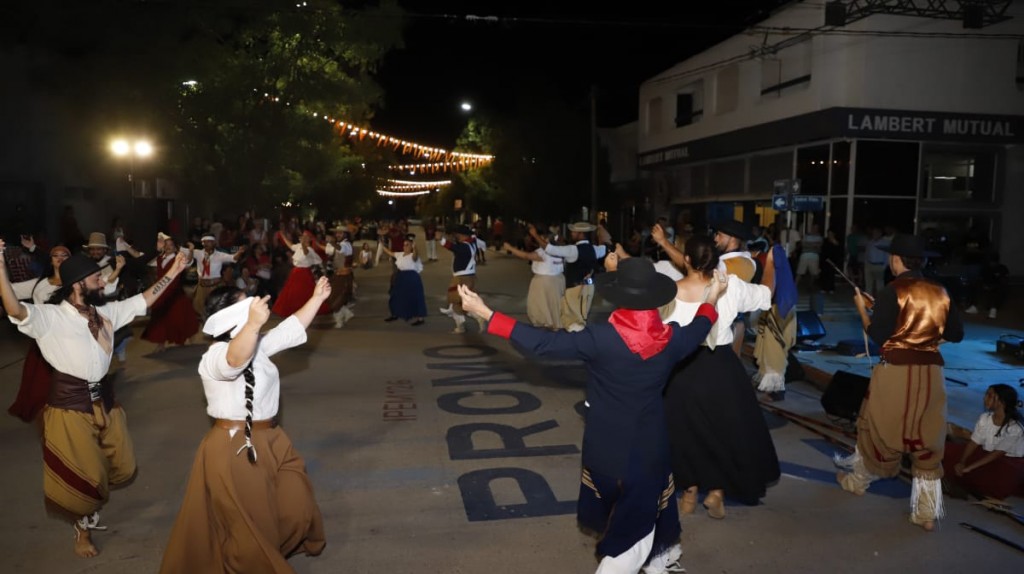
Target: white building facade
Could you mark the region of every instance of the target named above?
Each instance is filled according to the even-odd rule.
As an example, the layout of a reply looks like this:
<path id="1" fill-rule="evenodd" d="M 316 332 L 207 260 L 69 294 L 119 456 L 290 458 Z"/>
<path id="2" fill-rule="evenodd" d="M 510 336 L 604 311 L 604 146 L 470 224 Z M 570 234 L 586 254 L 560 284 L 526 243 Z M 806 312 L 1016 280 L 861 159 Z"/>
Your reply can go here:
<path id="1" fill-rule="evenodd" d="M 841 27 L 825 26 L 824 4 L 790 3 L 759 24 L 663 72 L 641 84 L 638 135 L 638 165 L 643 186 L 661 210 L 680 220 L 700 224 L 727 216 L 764 226 L 779 219 L 772 203 L 775 181 L 799 178 L 808 211 L 798 214 L 797 225 L 816 223 L 842 236 L 854 225 L 863 230 L 876 226 L 946 238 L 948 260 L 953 260 L 969 236 L 983 235 L 1016 276 L 1024 273 L 1024 180 L 1024 9 L 1024 3 L 1012 3 L 999 21 L 978 29 L 965 29 L 962 21 L 875 13 Z"/>

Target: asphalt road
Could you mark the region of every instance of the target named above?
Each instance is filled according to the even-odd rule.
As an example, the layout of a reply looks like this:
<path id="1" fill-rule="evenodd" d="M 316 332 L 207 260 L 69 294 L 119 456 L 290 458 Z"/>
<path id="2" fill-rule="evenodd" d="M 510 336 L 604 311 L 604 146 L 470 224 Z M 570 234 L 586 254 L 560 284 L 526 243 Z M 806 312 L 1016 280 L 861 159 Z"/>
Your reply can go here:
<path id="1" fill-rule="evenodd" d="M 424 275 L 432 315 L 423 327 L 384 322 L 389 268 L 358 272 L 358 315 L 342 331 L 330 328 L 329 318 L 313 325 L 307 345 L 275 357 L 282 373 L 282 423 L 306 462 L 326 524 L 328 545 L 321 557 L 290 560 L 298 573 L 592 573 L 594 540 L 577 530 L 574 514 L 583 423 L 575 408 L 582 399 L 582 369 L 574 363 L 527 363 L 501 339 L 474 333 L 450 335 L 451 321 L 436 313 L 448 282 L 448 256 L 442 253 L 442 262 L 428 265 Z M 967 521 L 1024 545 L 1024 529 L 1005 517 L 957 500 L 948 501 L 948 515 L 936 532 L 926 533 L 909 523 L 909 487 L 899 480 L 883 481 L 861 498 L 845 493 L 834 482 L 833 443 L 777 416 L 767 415 L 785 475 L 757 508 L 727 503 L 727 518 L 718 522 L 699 512 L 683 518 L 683 564 L 689 572 L 951 572 L 1014 571 L 1024 564 L 1024 554 L 957 525 Z M 34 428 L 8 416 L 0 416 L 0 480 L 4 504 L 0 533 L 0 571 L 24 573 L 101 572 L 105 574 L 155 572 L 178 507 L 197 444 L 209 426 L 196 367 L 204 347 L 196 344 L 151 356 L 152 343 L 133 341 L 118 396 L 126 409 L 140 470 L 134 484 L 115 492 L 101 516 L 110 529 L 95 536 L 102 553 L 92 560 L 73 556 L 71 528 L 45 516 L 42 500 L 41 455 Z M 529 268 L 523 263 L 493 252 L 477 277 L 480 291 L 494 307 L 524 317 Z M 17 390 L 25 341 L 6 324 L 0 327 L 0 403 L 9 404 Z M 813 386 L 795 385 L 787 397 L 786 408 L 814 416 L 820 409 Z"/>

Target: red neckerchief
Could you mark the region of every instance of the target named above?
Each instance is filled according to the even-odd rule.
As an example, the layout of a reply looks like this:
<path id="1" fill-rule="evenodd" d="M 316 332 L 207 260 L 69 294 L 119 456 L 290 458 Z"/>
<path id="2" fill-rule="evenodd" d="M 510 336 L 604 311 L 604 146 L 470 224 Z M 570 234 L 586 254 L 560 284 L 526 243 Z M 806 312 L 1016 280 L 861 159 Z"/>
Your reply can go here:
<path id="1" fill-rule="evenodd" d="M 663 324 L 656 309 L 642 310 L 617 309 L 611 315 L 609 321 L 630 350 L 646 360 L 662 351 L 666 347 L 672 336 L 672 329 L 667 325 Z"/>
<path id="2" fill-rule="evenodd" d="M 204 258 L 202 264 L 202 277 L 210 277 L 211 273 L 210 257 L 213 253 L 206 253 L 204 250 Z"/>

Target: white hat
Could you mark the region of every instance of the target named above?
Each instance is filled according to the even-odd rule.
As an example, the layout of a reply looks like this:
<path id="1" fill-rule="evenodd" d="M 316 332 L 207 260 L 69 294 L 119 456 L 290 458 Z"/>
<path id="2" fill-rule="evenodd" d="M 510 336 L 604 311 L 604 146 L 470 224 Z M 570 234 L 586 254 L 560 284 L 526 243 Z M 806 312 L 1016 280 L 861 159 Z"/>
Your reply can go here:
<path id="1" fill-rule="evenodd" d="M 206 334 L 216 338 L 229 331 L 232 338 L 236 336 L 241 329 L 247 322 L 250 308 L 254 298 L 248 297 L 230 306 L 215 313 L 208 318 L 203 327 L 203 332 Z"/>
<path id="2" fill-rule="evenodd" d="M 573 223 L 568 226 L 568 229 L 573 232 L 591 232 L 596 230 L 596 226 L 591 223 L 583 221 Z"/>
<path id="3" fill-rule="evenodd" d="M 168 235 L 162 232 L 158 232 L 157 236 L 158 240 L 165 241 L 163 240 L 171 239 L 171 236 Z"/>
<path id="4" fill-rule="evenodd" d="M 216 242 L 216 238 L 212 235 L 205 235 L 201 237 L 201 241 L 205 242 L 206 241 L 211 241 Z"/>

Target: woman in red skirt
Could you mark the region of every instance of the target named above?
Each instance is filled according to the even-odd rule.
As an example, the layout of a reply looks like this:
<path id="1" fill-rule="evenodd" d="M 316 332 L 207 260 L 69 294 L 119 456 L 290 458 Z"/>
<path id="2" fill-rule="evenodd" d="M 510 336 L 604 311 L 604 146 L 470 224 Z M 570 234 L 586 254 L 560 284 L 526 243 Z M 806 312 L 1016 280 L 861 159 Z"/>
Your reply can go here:
<path id="1" fill-rule="evenodd" d="M 21 383 L 15 400 L 8 409 L 9 413 L 27 422 L 34 420 L 45 404 L 48 397 L 52 368 L 42 356 L 37 345 L 33 339 L 27 352 L 23 366 Z M 49 272 L 38 278 L 12 284 L 15 295 L 19 300 L 29 300 L 38 305 L 46 303 L 50 296 L 61 287 L 59 269 L 62 262 L 70 257 L 70 251 L 65 246 L 56 246 L 50 250 Z"/>
<path id="2" fill-rule="evenodd" d="M 292 243 L 284 233 L 278 233 L 279 240 L 292 251 L 292 260 L 293 268 L 271 310 L 279 316 L 284 317 L 290 316 L 303 306 L 313 294 L 315 283 L 313 272 L 313 267 L 322 265 L 323 261 L 312 246 L 313 236 L 309 231 L 305 231 L 300 237 L 299 243 Z M 326 303 L 318 310 L 317 315 L 330 314 L 330 308 Z"/>
<path id="3" fill-rule="evenodd" d="M 142 335 L 143 339 L 157 344 L 156 353 L 163 352 L 167 343 L 183 346 L 199 329 L 199 323 L 192 302 L 185 294 L 182 283 L 183 274 L 179 274 L 166 288 L 163 293 L 151 307 L 149 322 Z M 157 271 L 157 279 L 163 277 L 173 265 L 176 256 L 179 251 L 179 247 L 174 239 L 160 232 L 157 242 L 157 256 L 155 260 Z"/>
<path id="4" fill-rule="evenodd" d="M 979 497 L 1002 499 L 1012 496 L 1024 496 L 1024 417 L 1019 410 L 1020 406 L 1017 393 L 1010 385 L 996 384 L 989 387 L 984 397 L 985 411 L 978 420 L 969 442 L 963 443 L 946 442 L 943 462 L 944 470 L 944 481 L 949 491 L 964 490 Z"/>

